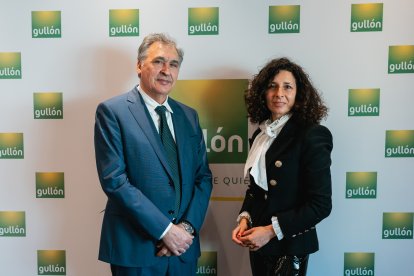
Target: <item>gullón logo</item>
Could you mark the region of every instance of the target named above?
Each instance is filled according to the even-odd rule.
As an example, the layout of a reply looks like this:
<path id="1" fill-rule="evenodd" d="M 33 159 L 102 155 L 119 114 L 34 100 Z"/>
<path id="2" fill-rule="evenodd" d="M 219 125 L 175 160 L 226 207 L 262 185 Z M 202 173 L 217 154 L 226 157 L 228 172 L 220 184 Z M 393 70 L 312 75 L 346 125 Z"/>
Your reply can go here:
<path id="1" fill-rule="evenodd" d="M 33 93 L 34 105 L 34 119 L 63 119 L 63 106 L 62 93 Z"/>
<path id="2" fill-rule="evenodd" d="M 383 213 L 383 220 L 382 239 L 413 239 L 413 213 Z"/>
<path id="3" fill-rule="evenodd" d="M 0 211 L 0 237 L 24 237 L 26 236 L 26 232 L 25 213 L 24 211 Z"/>
<path id="4" fill-rule="evenodd" d="M 23 137 L 23 133 L 0 133 L 0 159 L 24 159 Z"/>
<path id="5" fill-rule="evenodd" d="M 248 131 L 247 114 L 244 106 L 243 93 L 246 89 L 248 84 L 247 80 L 240 79 L 228 80 L 178 80 L 172 92 L 172 97 L 196 109 L 199 115 L 208 154 L 209 163 L 226 163 L 237 164 L 244 163 L 247 156 L 248 144 Z"/>
<path id="6" fill-rule="evenodd" d="M 348 110 L 348 116 L 379 116 L 380 102 L 380 89 L 349 89 Z"/>
<path id="7" fill-rule="evenodd" d="M 375 271 L 375 253 L 357 252 L 351 253 L 344 253 L 344 276 L 373 276 Z"/>
<path id="8" fill-rule="evenodd" d="M 64 172 L 36 172 L 36 198 L 65 198 L 64 183 Z"/>
<path id="9" fill-rule="evenodd" d="M 399 46 L 389 46 L 388 67 L 388 74 L 405 73 L 414 73 L 414 45 L 403 45 Z"/>
<path id="10" fill-rule="evenodd" d="M 66 275 L 66 254 L 65 250 L 37 250 L 38 275 Z"/>
<path id="11" fill-rule="evenodd" d="M 205 276 L 214 275 L 218 275 L 217 266 L 217 252 L 213 251 L 202 251 L 201 256 L 198 261 L 197 266 L 197 270 L 196 275 Z"/>
<path id="12" fill-rule="evenodd" d="M 219 7 L 207 7 L 205 8 L 188 8 L 188 35 L 219 35 Z"/>
<path id="13" fill-rule="evenodd" d="M 61 11 L 32 11 L 32 38 L 61 38 Z"/>
<path id="14" fill-rule="evenodd" d="M 139 36 L 139 9 L 118 9 L 116 10 L 109 10 L 109 37 L 135 36 Z"/>
<path id="15" fill-rule="evenodd" d="M 371 3 L 367 4 L 352 4 L 351 11 L 351 32 L 369 32 L 382 31 L 383 19 L 383 3 Z"/>
<path id="16" fill-rule="evenodd" d="M 269 23 L 268 30 L 269 34 L 288 33 L 300 33 L 300 5 L 288 5 L 286 6 L 269 6 Z"/>
<path id="17" fill-rule="evenodd" d="M 19 52 L 0 52 L 0 79 L 21 79 L 22 77 L 21 66 L 21 53 Z"/>
<path id="18" fill-rule="evenodd" d="M 414 130 L 386 130 L 385 153 L 385 157 L 414 157 Z"/>
<path id="19" fill-rule="evenodd" d="M 346 172 L 346 198 L 376 198 L 377 190 L 377 172 Z"/>

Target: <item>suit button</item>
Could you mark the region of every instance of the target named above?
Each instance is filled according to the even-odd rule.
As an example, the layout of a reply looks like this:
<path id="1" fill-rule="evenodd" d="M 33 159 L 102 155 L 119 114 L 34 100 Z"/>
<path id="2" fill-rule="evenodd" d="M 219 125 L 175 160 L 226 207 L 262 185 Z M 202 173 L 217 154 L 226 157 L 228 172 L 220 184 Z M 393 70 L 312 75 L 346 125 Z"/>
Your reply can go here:
<path id="1" fill-rule="evenodd" d="M 282 162 L 279 160 L 278 159 L 275 163 L 275 165 L 278 169 L 279 168 L 282 166 Z"/>
<path id="2" fill-rule="evenodd" d="M 169 210 L 168 213 L 168 214 L 173 215 L 175 212 L 173 210 Z"/>
<path id="3" fill-rule="evenodd" d="M 270 180 L 270 182 L 269 182 L 271 186 L 276 186 L 277 184 L 276 180 L 272 180 L 274 179 Z"/>
<path id="4" fill-rule="evenodd" d="M 266 194 L 264 194 L 264 200 L 267 200 L 268 195 Z"/>

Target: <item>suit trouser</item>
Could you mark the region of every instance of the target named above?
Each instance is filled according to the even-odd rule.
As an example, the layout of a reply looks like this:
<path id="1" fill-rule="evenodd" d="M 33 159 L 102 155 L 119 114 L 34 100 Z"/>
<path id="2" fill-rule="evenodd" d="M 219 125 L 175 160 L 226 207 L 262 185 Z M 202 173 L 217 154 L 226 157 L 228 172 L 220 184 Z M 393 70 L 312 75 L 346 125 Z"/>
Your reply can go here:
<path id="1" fill-rule="evenodd" d="M 111 264 L 111 270 L 113 276 L 192 276 L 196 275 L 197 260 L 190 262 L 182 262 L 179 258 L 175 256 L 169 257 L 160 257 L 160 261 L 155 264 L 155 265 L 147 267 L 127 267 L 119 266 Z"/>
<path id="2" fill-rule="evenodd" d="M 253 276 L 306 276 L 307 269 L 308 263 L 309 255 L 295 256 L 290 255 L 278 256 L 269 256 L 263 255 L 257 252 L 250 252 L 250 260 L 252 272 Z"/>

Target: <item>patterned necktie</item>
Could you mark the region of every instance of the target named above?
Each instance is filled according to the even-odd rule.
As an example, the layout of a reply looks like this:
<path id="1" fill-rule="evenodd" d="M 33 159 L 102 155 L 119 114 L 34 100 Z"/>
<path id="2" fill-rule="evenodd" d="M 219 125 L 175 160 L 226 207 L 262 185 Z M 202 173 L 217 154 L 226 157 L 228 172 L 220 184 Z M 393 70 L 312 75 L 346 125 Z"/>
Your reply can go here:
<path id="1" fill-rule="evenodd" d="M 165 150 L 167 154 L 168 160 L 172 173 L 172 178 L 174 186 L 176 193 L 175 215 L 178 215 L 180 204 L 181 192 L 179 171 L 178 156 L 177 151 L 176 144 L 169 128 L 168 125 L 165 113 L 167 108 L 164 106 L 159 106 L 155 108 L 155 110 L 161 118 L 160 122 L 159 133 Z"/>

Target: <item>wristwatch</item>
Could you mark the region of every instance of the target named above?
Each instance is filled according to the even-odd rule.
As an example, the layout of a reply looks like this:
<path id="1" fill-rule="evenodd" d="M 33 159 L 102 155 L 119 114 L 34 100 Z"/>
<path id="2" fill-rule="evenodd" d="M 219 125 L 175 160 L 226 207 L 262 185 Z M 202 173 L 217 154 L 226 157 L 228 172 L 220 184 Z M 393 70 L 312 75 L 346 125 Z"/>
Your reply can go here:
<path id="1" fill-rule="evenodd" d="M 185 221 L 182 221 L 180 224 L 184 227 L 185 231 L 187 231 L 189 234 L 194 235 L 194 229 L 191 224 Z"/>

